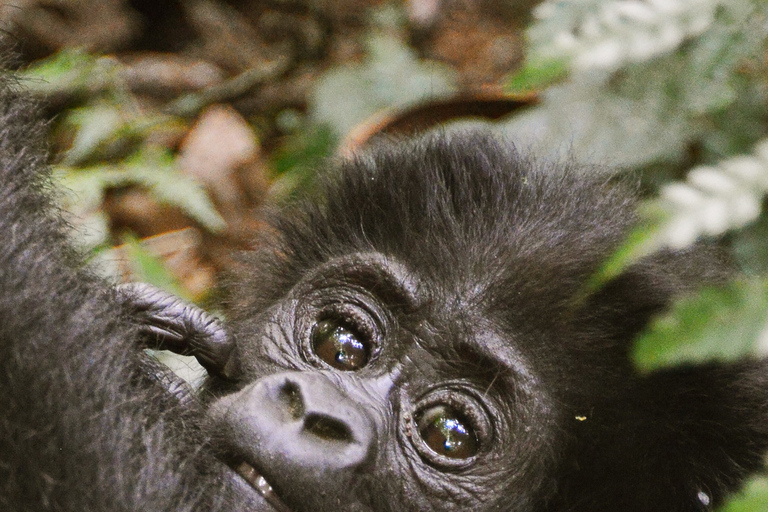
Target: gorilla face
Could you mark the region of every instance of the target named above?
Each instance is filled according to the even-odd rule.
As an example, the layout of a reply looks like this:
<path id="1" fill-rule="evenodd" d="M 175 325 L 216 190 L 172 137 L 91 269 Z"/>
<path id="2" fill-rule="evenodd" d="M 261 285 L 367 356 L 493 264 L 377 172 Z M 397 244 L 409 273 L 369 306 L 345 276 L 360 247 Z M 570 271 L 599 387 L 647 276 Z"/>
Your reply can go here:
<path id="1" fill-rule="evenodd" d="M 260 250 L 245 255 L 232 280 L 228 347 L 198 347 L 196 353 L 214 376 L 206 386 L 210 442 L 237 482 L 245 481 L 279 510 L 310 511 L 353 510 L 539 510 L 552 492 L 574 418 L 597 405 L 598 400 L 583 397 L 627 368 L 619 334 L 601 303 L 581 304 L 576 299 L 581 286 L 621 235 L 631 216 L 625 189 L 559 169 L 537 169 L 485 136 L 469 136 L 460 140 L 427 139 L 396 151 L 386 149 L 345 165 L 324 187 L 321 200 L 301 204 L 272 220 L 275 231 L 261 241 Z M 597 373 L 609 363 L 616 368 L 598 384 Z M 599 322 L 610 328 L 596 334 L 592 326 Z"/>
<path id="2" fill-rule="evenodd" d="M 211 404 L 211 418 L 223 459 L 259 491 L 266 482 L 291 510 L 450 510 L 483 509 L 498 498 L 492 491 L 500 485 L 515 492 L 504 499 L 518 507 L 527 506 L 535 489 L 526 488 L 544 473 L 552 420 L 547 397 L 522 354 L 507 342 L 507 335 L 472 303 L 472 297 L 456 295 L 456 289 L 438 289 L 400 263 L 379 253 L 358 253 L 335 258 L 309 272 L 279 301 L 260 315 L 238 326 L 235 336 L 237 343 L 225 371 L 233 389 Z"/>

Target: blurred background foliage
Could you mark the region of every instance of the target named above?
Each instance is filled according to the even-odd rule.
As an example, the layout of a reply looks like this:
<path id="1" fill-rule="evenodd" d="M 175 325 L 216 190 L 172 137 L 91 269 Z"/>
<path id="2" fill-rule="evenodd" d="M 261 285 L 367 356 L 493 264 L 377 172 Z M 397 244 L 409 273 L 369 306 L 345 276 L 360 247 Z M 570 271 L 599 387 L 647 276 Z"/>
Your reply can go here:
<path id="1" fill-rule="evenodd" d="M 640 177 L 644 199 L 639 226 L 590 284 L 596 288 L 638 259 L 664 248 L 678 249 L 703 241 L 727 247 L 742 270 L 727 284 L 683 297 L 638 339 L 634 354 L 640 372 L 663 366 L 768 355 L 768 47 L 768 3 L 762 0 L 411 0 L 407 2 L 319 0 L 200 0 L 155 2 L 136 0 L 23 0 L 18 7 L 0 6 L 0 18 L 18 41 L 26 84 L 42 99 L 51 118 L 51 144 L 56 175 L 69 191 L 62 198 L 81 245 L 113 279 L 144 279 L 205 304 L 236 249 L 249 247 L 254 233 L 264 227 L 257 214 L 263 206 L 311 191 L 313 179 L 325 160 L 352 152 L 374 137 L 408 133 L 437 126 L 451 130 L 479 123 L 542 157 L 583 161 L 587 172 L 632 173 Z M 768 510 L 768 480 L 758 474 L 724 509 L 729 512 Z"/>

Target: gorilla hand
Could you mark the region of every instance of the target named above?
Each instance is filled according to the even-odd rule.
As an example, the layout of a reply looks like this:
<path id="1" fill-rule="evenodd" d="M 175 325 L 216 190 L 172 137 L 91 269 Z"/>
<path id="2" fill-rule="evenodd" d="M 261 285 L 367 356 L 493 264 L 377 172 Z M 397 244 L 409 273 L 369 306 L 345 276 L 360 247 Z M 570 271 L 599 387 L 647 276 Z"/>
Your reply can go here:
<path id="1" fill-rule="evenodd" d="M 181 355 L 194 356 L 203 367 L 211 374 L 227 378 L 227 366 L 235 343 L 217 318 L 198 307 L 187 303 L 178 297 L 146 283 L 130 283 L 119 286 L 119 290 L 125 297 L 139 320 L 139 327 L 142 339 L 150 349 L 168 350 Z"/>

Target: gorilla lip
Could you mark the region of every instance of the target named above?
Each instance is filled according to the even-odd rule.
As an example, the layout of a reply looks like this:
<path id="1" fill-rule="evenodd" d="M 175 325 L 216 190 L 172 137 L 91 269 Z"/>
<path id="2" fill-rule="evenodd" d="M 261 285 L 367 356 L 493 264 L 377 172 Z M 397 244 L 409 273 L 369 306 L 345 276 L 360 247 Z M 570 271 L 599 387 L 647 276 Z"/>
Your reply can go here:
<path id="1" fill-rule="evenodd" d="M 252 487 L 278 512 L 292 512 L 279 498 L 272 487 L 268 482 L 257 470 L 246 462 L 242 462 L 236 466 L 235 471 Z"/>

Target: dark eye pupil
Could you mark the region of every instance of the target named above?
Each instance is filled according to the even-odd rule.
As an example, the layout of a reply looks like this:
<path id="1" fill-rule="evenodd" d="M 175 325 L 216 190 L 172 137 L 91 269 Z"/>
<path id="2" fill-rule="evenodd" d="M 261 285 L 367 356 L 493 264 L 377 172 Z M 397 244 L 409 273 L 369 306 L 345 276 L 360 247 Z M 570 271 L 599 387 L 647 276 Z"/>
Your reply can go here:
<path id="1" fill-rule="evenodd" d="M 447 457 L 459 459 L 466 459 L 476 454 L 478 449 L 478 441 L 474 431 L 465 417 L 449 406 L 440 404 L 427 408 L 417 416 L 417 424 L 420 435 L 429 448 L 436 453 Z"/>
<path id="2" fill-rule="evenodd" d="M 338 321 L 324 320 L 317 323 L 312 334 L 312 341 L 313 349 L 319 358 L 329 365 L 337 369 L 345 371 L 354 371 L 364 367 L 368 360 L 369 354 L 368 347 L 360 340 L 355 332 Z"/>

